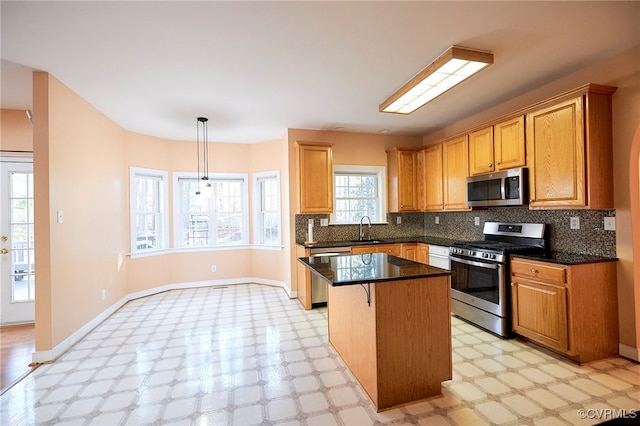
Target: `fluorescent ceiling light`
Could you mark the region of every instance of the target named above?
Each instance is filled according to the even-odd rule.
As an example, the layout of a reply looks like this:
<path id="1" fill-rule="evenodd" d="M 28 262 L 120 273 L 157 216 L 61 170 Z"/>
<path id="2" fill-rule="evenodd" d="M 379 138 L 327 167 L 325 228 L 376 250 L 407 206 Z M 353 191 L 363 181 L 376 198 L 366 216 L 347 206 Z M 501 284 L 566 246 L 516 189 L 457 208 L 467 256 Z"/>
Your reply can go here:
<path id="1" fill-rule="evenodd" d="M 435 60 L 379 105 L 379 111 L 392 113 L 409 114 L 477 72 L 493 62 L 493 53 L 456 46 L 452 46 Z"/>

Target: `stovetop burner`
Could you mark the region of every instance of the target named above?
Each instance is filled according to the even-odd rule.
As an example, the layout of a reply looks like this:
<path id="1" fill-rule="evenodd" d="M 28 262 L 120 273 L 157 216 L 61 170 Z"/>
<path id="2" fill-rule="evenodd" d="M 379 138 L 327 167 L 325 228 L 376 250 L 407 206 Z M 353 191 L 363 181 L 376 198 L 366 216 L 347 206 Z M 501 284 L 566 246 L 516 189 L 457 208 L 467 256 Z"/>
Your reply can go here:
<path id="1" fill-rule="evenodd" d="M 545 234 L 545 224 L 514 224 L 491 222 L 485 222 L 484 231 L 485 240 L 453 243 L 450 249 L 450 254 L 465 257 L 483 259 L 496 262 L 506 262 L 509 254 L 532 254 L 543 253 L 546 247 Z"/>

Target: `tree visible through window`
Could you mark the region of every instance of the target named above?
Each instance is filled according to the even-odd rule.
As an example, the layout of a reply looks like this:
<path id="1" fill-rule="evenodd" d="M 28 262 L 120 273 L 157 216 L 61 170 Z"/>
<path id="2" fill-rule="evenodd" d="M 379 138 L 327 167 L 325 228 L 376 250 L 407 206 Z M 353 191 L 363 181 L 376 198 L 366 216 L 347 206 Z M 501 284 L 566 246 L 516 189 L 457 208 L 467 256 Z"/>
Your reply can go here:
<path id="1" fill-rule="evenodd" d="M 368 216 L 374 221 L 380 221 L 381 219 L 379 188 L 379 175 L 375 173 L 337 172 L 334 175 L 335 211 L 334 216 L 334 223 L 358 223 L 363 216 Z"/>
<path id="2" fill-rule="evenodd" d="M 178 177 L 179 200 L 178 213 L 176 221 L 177 235 L 177 245 L 183 247 L 191 247 L 236 244 L 245 243 L 246 200 L 246 183 L 244 178 L 209 178 L 209 187 L 194 177 Z M 200 194 L 196 194 L 198 188 L 200 188 Z"/>

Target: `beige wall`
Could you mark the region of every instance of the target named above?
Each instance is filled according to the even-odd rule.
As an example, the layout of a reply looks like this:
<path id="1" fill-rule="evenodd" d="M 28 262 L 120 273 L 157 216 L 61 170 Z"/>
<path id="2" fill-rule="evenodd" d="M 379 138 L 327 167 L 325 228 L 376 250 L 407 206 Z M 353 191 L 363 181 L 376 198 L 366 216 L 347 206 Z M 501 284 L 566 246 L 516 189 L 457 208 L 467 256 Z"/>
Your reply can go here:
<path id="1" fill-rule="evenodd" d="M 24 110 L 2 109 L 0 112 L 0 150 L 5 151 L 33 151 L 33 129 L 31 123 L 28 119 Z M 0 152 L 1 155 L 21 155 L 21 153 Z"/>
<path id="2" fill-rule="evenodd" d="M 300 266 L 296 259 L 295 246 L 295 215 L 300 212 L 299 201 L 299 180 L 296 174 L 296 157 L 297 151 L 294 146 L 296 141 L 333 143 L 333 165 L 355 165 L 386 166 L 387 160 L 385 150 L 397 146 L 420 146 L 422 142 L 421 137 L 358 133 L 339 131 L 330 131 L 299 129 L 289 129 L 288 135 L 290 215 L 288 221 L 291 232 L 289 242 L 290 248 L 291 282 L 292 290 L 297 292 L 297 276 L 296 269 Z"/>
<path id="3" fill-rule="evenodd" d="M 640 262 L 640 250 L 636 249 L 634 262 L 632 235 L 632 220 L 634 229 L 640 229 L 640 217 L 637 213 L 632 217 L 630 206 L 630 178 L 635 180 L 638 176 L 630 176 L 630 165 L 629 161 L 634 134 L 640 122 L 640 46 L 604 61 L 595 64 L 495 107 L 439 130 L 424 137 L 425 144 L 459 133 L 508 113 L 530 105 L 587 83 L 595 83 L 619 87 L 613 95 L 614 206 L 616 210 L 616 247 L 618 259 L 618 283 L 620 343 L 640 351 L 640 279 L 640 272 L 637 267 Z"/>
<path id="4" fill-rule="evenodd" d="M 49 74 L 36 72 L 34 76 L 34 148 L 36 257 L 38 265 L 36 269 L 36 351 L 47 350 L 60 343 L 127 293 L 124 253 L 128 245 L 126 216 L 122 215 L 127 207 L 127 182 L 124 164 L 123 130 Z M 64 223 L 57 223 L 57 213 L 60 209 L 64 215 Z M 105 288 L 107 300 L 101 301 L 101 292 Z"/>

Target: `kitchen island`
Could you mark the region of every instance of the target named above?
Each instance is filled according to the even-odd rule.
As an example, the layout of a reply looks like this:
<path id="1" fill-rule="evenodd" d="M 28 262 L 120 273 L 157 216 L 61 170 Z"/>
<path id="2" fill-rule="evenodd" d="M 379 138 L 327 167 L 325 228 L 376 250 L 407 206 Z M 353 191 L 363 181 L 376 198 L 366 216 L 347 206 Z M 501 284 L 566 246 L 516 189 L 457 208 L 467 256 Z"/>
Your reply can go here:
<path id="1" fill-rule="evenodd" d="M 328 282 L 328 321 L 329 341 L 367 393 L 378 411 L 384 410 L 440 395 L 442 382 L 452 378 L 451 316 L 450 301 L 450 272 L 382 253 L 298 258 L 299 261 Z"/>

